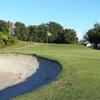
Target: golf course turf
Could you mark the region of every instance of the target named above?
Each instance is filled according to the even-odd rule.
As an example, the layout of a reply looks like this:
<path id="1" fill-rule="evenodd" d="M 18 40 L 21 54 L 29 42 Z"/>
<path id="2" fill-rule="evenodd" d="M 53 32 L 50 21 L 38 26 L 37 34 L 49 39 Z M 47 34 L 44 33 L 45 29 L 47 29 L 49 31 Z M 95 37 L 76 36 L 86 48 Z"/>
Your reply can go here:
<path id="1" fill-rule="evenodd" d="M 44 57 L 54 60 L 58 61 L 62 66 L 62 71 L 60 75 L 54 81 L 49 84 L 43 86 L 29 93 L 13 98 L 13 100 L 100 100 L 100 51 L 84 47 L 79 45 L 75 45 L 59 44 L 48 44 L 47 49 L 47 53 L 45 50 L 45 44 L 37 44 L 28 42 L 20 42 L 19 40 L 19 42 L 11 46 L 4 48 L 0 49 L 0 53 L 11 52 L 17 52 L 29 54 L 35 54 Z"/>

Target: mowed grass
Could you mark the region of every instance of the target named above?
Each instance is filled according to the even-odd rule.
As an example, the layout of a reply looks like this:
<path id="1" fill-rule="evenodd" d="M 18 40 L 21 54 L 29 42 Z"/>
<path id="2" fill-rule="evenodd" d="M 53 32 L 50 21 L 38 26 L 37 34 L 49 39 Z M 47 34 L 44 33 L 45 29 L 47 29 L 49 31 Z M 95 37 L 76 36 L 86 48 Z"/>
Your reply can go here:
<path id="1" fill-rule="evenodd" d="M 62 66 L 62 70 L 61 74 L 57 77 L 57 79 L 49 84 L 43 86 L 29 93 L 25 94 L 21 96 L 16 97 L 12 100 L 100 100 L 100 52 L 99 50 L 95 50 L 78 45 L 65 45 L 59 44 L 61 45 L 55 44 L 48 44 L 47 51 L 47 53 L 45 49 L 45 44 L 40 44 L 21 42 L 19 42 L 14 45 L 1 49 L 0 48 L 0 52 L 18 52 L 32 54 L 36 54 L 41 56 L 59 61 L 59 62 Z"/>

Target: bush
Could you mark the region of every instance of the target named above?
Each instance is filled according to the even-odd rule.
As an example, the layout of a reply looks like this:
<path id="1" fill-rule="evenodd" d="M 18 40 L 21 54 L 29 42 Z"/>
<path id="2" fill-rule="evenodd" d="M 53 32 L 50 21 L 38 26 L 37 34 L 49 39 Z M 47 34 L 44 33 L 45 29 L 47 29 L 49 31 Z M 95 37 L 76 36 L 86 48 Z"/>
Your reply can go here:
<path id="1" fill-rule="evenodd" d="M 10 45 L 14 43 L 15 41 L 14 37 L 8 34 L 9 33 L 4 33 L 0 32 L 0 47 L 2 47 Z"/>

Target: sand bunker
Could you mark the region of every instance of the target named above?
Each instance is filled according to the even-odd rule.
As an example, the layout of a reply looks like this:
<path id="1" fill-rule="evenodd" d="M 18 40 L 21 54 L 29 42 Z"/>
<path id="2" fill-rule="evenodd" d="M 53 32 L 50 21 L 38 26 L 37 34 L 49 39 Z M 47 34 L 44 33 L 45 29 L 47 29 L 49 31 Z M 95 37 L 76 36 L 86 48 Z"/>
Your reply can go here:
<path id="1" fill-rule="evenodd" d="M 26 80 L 26 78 L 30 77 L 33 73 L 35 73 L 38 68 L 39 68 L 39 64 L 37 58 L 33 56 L 29 55 L 9 54 L 1 54 L 0 57 L 0 90 L 1 90 L 10 86 L 17 84 Z"/>
<path id="2" fill-rule="evenodd" d="M 0 100 L 12 100 L 10 99 L 16 96 L 21 95 L 25 93 L 30 92 L 39 87 L 45 84 L 48 84 L 49 82 L 54 80 L 61 71 L 61 66 L 58 62 L 46 59 L 41 57 L 37 57 L 29 55 L 17 54 L 4 54 L 0 55 Z"/>

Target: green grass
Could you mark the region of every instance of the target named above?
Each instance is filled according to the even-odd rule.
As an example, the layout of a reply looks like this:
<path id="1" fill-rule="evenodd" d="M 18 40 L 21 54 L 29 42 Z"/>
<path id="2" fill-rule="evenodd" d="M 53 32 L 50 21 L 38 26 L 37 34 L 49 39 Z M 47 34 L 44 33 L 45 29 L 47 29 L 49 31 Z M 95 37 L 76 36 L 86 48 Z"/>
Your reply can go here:
<path id="1" fill-rule="evenodd" d="M 66 45 L 48 44 L 48 49 L 46 54 L 45 49 L 45 44 L 38 44 L 22 42 L 19 42 L 14 45 L 1 49 L 0 48 L 0 52 L 19 52 L 24 53 L 35 54 L 48 58 L 56 60 L 60 62 L 62 66 L 62 71 L 60 75 L 58 76 L 56 80 L 47 85 L 45 85 L 37 89 L 30 93 L 25 94 L 21 96 L 19 96 L 13 99 L 14 100 L 100 100 L 100 51 L 95 50 L 91 49 L 78 45 Z"/>

